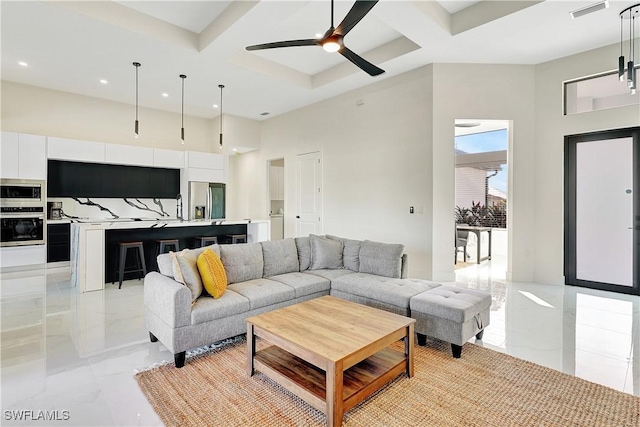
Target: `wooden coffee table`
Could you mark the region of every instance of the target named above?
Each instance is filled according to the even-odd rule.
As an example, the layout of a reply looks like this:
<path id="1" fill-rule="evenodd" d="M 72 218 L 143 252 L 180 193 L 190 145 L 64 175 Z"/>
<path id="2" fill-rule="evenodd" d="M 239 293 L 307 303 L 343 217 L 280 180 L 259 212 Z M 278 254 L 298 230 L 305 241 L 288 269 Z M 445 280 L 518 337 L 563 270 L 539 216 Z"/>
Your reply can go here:
<path id="1" fill-rule="evenodd" d="M 409 377 L 413 377 L 414 319 L 402 316 L 329 296 L 325 296 L 248 318 L 247 323 L 247 351 L 248 373 L 251 377 L 256 369 L 325 414 L 328 426 L 341 426 L 344 413 L 400 374 L 405 371 Z M 274 345 L 256 352 L 256 337 L 260 337 Z M 386 347 L 400 339 L 404 339 L 404 353 Z"/>

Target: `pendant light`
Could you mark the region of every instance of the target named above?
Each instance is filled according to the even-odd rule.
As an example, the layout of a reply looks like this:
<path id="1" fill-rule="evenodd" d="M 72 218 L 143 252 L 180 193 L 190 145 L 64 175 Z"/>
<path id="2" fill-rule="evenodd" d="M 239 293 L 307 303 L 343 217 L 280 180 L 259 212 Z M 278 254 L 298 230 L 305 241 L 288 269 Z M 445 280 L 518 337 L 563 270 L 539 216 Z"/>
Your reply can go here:
<path id="1" fill-rule="evenodd" d="M 134 137 L 138 139 L 139 133 L 138 108 L 138 68 L 142 65 L 138 62 L 133 62 L 133 64 L 135 68 L 135 87 L 136 91 L 135 98 L 135 114 L 134 133 Z"/>
<path id="2" fill-rule="evenodd" d="M 638 22 L 640 22 L 640 3 L 639 3 L 622 10 L 619 15 L 621 28 L 620 47 L 620 55 L 618 65 L 618 76 L 621 82 L 625 80 L 625 58 L 623 52 L 624 32 L 625 21 L 628 21 L 629 45 L 629 59 L 626 65 L 626 79 L 628 87 L 633 95 L 636 93 L 637 83 L 637 73 L 635 67 L 635 56 L 636 44 L 635 40 L 636 36 L 636 17 Z"/>
<path id="3" fill-rule="evenodd" d="M 182 100 L 181 121 L 181 144 L 184 144 L 184 138 L 185 140 L 184 131 L 184 80 L 185 80 L 187 76 L 183 74 L 182 73 L 179 77 L 181 78 L 182 82 Z"/>
<path id="4" fill-rule="evenodd" d="M 219 148 L 222 149 L 223 147 L 223 106 L 222 101 L 223 103 L 222 91 L 225 86 L 221 84 L 217 85 L 220 89 L 220 119 L 219 140 Z"/>

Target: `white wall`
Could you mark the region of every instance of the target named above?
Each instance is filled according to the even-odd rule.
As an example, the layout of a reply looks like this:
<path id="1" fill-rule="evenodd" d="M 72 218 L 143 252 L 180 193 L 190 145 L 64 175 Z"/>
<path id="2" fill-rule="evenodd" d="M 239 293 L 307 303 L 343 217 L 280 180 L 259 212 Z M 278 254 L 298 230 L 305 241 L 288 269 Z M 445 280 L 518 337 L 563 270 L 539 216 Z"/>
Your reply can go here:
<path id="1" fill-rule="evenodd" d="M 537 190 L 532 208 L 535 214 L 532 228 L 535 229 L 534 247 L 536 258 L 534 278 L 536 282 L 545 283 L 563 284 L 564 224 L 564 190 L 564 136 L 603 130 L 640 126 L 640 105 L 623 107 L 564 116 L 562 112 L 563 98 L 562 89 L 564 81 L 612 70 L 617 66 L 616 58 L 619 54 L 619 45 L 612 45 L 542 64 L 536 66 L 535 129 L 535 159 L 534 178 Z"/>
<path id="2" fill-rule="evenodd" d="M 259 217 L 268 214 L 267 191 L 267 163 L 269 159 L 285 158 L 285 236 L 295 236 L 296 194 L 296 155 L 321 150 L 323 163 L 324 223 L 323 232 L 356 239 L 368 239 L 392 243 L 404 243 L 410 258 L 410 274 L 414 277 L 429 277 L 429 260 L 427 248 L 430 231 L 430 173 L 431 95 L 432 67 L 425 67 L 290 113 L 275 117 L 263 122 L 260 151 L 241 155 L 230 159 L 231 184 L 238 189 L 230 206 L 235 217 Z M 409 206 L 414 206 L 419 213 L 409 215 Z M 363 99 L 364 105 L 356 106 L 356 99 Z"/>
<path id="3" fill-rule="evenodd" d="M 134 138 L 134 127 L 135 111 L 132 105 L 10 82 L 2 80 L 1 85 L 2 101 L 2 130 L 7 131 L 101 142 L 168 149 L 213 152 L 217 149 L 217 132 L 214 139 L 212 120 L 185 115 L 185 145 L 180 145 L 180 131 L 181 117 L 179 112 L 173 113 L 139 107 L 139 116 L 140 138 Z"/>
<path id="4" fill-rule="evenodd" d="M 520 243 L 512 245 L 510 277 L 516 280 L 532 280 L 534 264 L 532 220 L 534 197 L 533 164 L 534 67 L 528 66 L 436 64 L 398 76 L 305 108 L 264 121 L 262 130 L 261 150 L 231 159 L 235 188 L 239 189 L 233 205 L 235 217 L 255 217 L 267 215 L 267 159 L 285 157 L 286 171 L 285 237 L 295 235 L 296 195 L 295 154 L 322 151 L 324 182 L 324 232 L 352 238 L 404 243 L 410 257 L 409 272 L 410 276 L 442 281 L 454 280 L 453 268 L 455 187 L 454 172 L 454 124 L 456 118 L 466 117 L 513 120 L 512 140 L 509 148 L 513 179 L 510 184 L 512 236 Z M 364 105 L 356 107 L 356 99 L 364 99 Z M 416 214 L 409 214 L 409 206 L 414 206 Z"/>
<path id="5" fill-rule="evenodd" d="M 510 250 L 508 257 L 508 267 L 507 278 L 516 281 L 532 281 L 535 259 L 533 243 L 536 232 L 531 226 L 533 219 L 535 184 L 533 173 L 535 158 L 534 117 L 535 83 L 534 67 L 517 65 L 434 64 L 433 101 L 433 239 L 430 243 L 430 251 L 433 257 L 433 276 L 437 281 L 452 278 L 451 249 L 454 245 L 454 217 L 452 213 L 455 205 L 454 185 L 454 125 L 457 118 L 511 120 L 508 152 L 509 176 L 508 215 Z"/>

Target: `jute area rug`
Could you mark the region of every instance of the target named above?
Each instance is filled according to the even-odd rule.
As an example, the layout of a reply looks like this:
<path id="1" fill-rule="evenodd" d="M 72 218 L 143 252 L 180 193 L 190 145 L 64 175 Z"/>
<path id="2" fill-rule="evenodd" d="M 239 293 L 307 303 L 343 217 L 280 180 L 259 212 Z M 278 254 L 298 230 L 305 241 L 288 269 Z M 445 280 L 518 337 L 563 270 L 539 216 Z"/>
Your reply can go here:
<path id="1" fill-rule="evenodd" d="M 415 377 L 409 378 L 404 374 L 344 415 L 343 426 L 395 426 L 400 427 L 423 426 L 640 426 L 640 398 L 488 349 L 468 343 L 464 345 L 461 359 L 453 359 L 448 343 L 432 342 L 425 347 L 415 346 Z M 245 340 L 237 340 L 231 344 L 188 359 L 184 368 L 176 369 L 172 363 L 135 374 L 138 384 L 165 424 L 171 426 L 322 426 L 327 424 L 324 415 L 259 373 L 249 378 L 246 373 Z M 267 345 L 261 340 L 257 347 Z"/>

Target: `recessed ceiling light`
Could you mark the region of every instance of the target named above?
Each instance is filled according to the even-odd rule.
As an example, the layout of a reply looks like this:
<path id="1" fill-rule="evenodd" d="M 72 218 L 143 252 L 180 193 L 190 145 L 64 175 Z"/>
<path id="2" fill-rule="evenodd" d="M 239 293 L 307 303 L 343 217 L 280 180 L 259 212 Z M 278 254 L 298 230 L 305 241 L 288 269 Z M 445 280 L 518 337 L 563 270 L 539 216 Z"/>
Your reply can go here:
<path id="1" fill-rule="evenodd" d="M 163 98 L 164 97 L 168 97 L 169 96 L 168 93 L 162 93 Z"/>
<path id="2" fill-rule="evenodd" d="M 219 108 L 218 104 L 213 104 L 213 108 Z"/>
<path id="3" fill-rule="evenodd" d="M 323 34 L 321 33 L 316 33 L 315 35 L 316 39 L 318 39 L 322 38 Z"/>
<path id="4" fill-rule="evenodd" d="M 28 65 L 29 64 L 23 61 L 19 61 L 18 63 L 20 66 L 27 67 Z"/>
<path id="5" fill-rule="evenodd" d="M 108 81 L 104 79 L 102 79 L 101 78 L 100 83 L 105 85 L 108 84 Z"/>
<path id="6" fill-rule="evenodd" d="M 232 151 L 237 152 L 237 149 L 235 148 L 233 148 Z"/>

